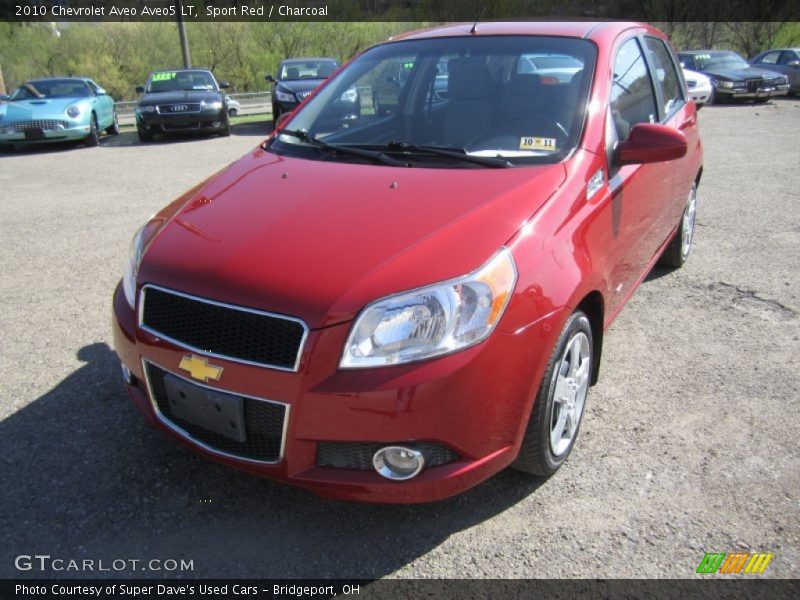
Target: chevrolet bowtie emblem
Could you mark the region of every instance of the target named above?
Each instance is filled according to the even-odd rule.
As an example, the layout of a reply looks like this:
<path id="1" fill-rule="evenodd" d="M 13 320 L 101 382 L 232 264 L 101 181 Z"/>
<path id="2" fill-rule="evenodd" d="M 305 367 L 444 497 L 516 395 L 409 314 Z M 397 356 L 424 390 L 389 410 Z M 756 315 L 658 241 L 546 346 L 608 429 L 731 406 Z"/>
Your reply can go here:
<path id="1" fill-rule="evenodd" d="M 180 369 L 188 372 L 192 378 L 205 382 L 210 380 L 217 381 L 219 380 L 223 371 L 222 367 L 210 365 L 206 359 L 193 355 L 183 357 L 179 365 Z"/>

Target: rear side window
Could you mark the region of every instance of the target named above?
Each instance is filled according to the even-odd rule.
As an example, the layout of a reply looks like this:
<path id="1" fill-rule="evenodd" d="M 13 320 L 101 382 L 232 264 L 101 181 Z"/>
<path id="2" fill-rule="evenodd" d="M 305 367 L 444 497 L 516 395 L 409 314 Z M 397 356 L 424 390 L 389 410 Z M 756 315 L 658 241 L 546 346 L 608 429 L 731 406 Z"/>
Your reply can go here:
<path id="1" fill-rule="evenodd" d="M 663 103 L 663 113 L 667 119 L 674 113 L 676 109 L 684 103 L 684 97 L 677 72 L 669 50 L 661 39 L 646 37 L 645 42 L 650 53 L 655 70 L 655 81 L 660 90 Z"/>
<path id="2" fill-rule="evenodd" d="M 655 123 L 657 119 L 657 112 L 656 101 L 647 66 L 644 56 L 637 40 L 633 38 L 623 44 L 620 48 L 615 59 L 613 74 L 610 106 L 611 114 L 617 134 L 619 140 L 626 140 L 630 134 L 630 130 L 636 123 Z"/>
<path id="3" fill-rule="evenodd" d="M 679 55 L 679 60 L 682 67 L 692 70 L 695 70 L 695 67 L 693 59 L 690 55 Z"/>
<path id="4" fill-rule="evenodd" d="M 788 65 L 790 62 L 798 60 L 798 55 L 796 52 L 788 51 L 784 51 L 782 54 L 778 64 L 783 65 Z"/>

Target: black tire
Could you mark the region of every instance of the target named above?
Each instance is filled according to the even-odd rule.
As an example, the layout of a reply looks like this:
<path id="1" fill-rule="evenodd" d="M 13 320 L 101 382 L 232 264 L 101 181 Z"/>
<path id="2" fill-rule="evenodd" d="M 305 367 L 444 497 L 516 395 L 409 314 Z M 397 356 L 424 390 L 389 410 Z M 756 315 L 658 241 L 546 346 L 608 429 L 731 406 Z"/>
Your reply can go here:
<path id="1" fill-rule="evenodd" d="M 234 108 L 230 108 L 228 111 L 228 112 L 229 117 L 233 117 L 236 116 L 237 112 L 238 111 Z"/>
<path id="2" fill-rule="evenodd" d="M 755 98 L 754 101 L 755 104 L 765 104 L 769 102 L 771 98 L 767 97 L 763 97 L 765 98 Z"/>
<path id="3" fill-rule="evenodd" d="M 0 153 L 8 153 L 13 152 L 15 148 L 13 144 L 0 144 Z"/>
<path id="4" fill-rule="evenodd" d="M 222 137 L 228 137 L 231 135 L 230 122 L 228 117 L 226 115 L 225 120 L 225 121 L 223 126 L 219 132 L 218 135 Z"/>
<path id="5" fill-rule="evenodd" d="M 272 113 L 273 123 L 277 123 L 277 121 L 279 118 L 281 114 L 280 106 L 273 104 L 272 107 Z"/>
<path id="6" fill-rule="evenodd" d="M 695 227 L 696 203 L 696 196 L 697 184 L 693 183 L 689 193 L 679 225 L 676 234 L 660 258 L 659 263 L 660 265 L 675 269 L 681 268 L 690 256 L 692 247 Z M 686 217 L 688 211 L 694 211 L 690 218 L 690 223 Z M 687 229 L 688 227 L 688 246 L 686 242 Z"/>
<path id="7" fill-rule="evenodd" d="M 105 131 L 107 135 L 111 136 L 112 135 L 118 135 L 120 130 L 119 127 L 118 116 L 115 110 L 114 112 L 112 125 L 108 127 Z"/>
<path id="8" fill-rule="evenodd" d="M 566 448 L 557 455 L 553 452 L 550 439 L 551 421 L 554 415 L 555 393 L 558 376 L 565 359 L 565 354 L 571 343 L 583 334 L 588 341 L 589 368 L 587 390 L 591 382 L 591 373 L 594 359 L 591 323 L 586 314 L 579 310 L 570 316 L 561 333 L 549 360 L 541 383 L 536 396 L 531 414 L 523 439 L 518 457 L 511 465 L 513 469 L 537 476 L 548 477 L 558 470 L 571 453 L 579 431 L 585 406 L 585 398 L 577 425 Z M 564 410 L 562 404 L 558 410 Z"/>
<path id="9" fill-rule="evenodd" d="M 95 147 L 99 145 L 100 141 L 99 137 L 100 135 L 98 127 L 97 119 L 96 114 L 92 113 L 90 124 L 90 131 L 89 135 L 85 138 L 84 142 L 87 147 Z"/>
<path id="10" fill-rule="evenodd" d="M 153 134 L 145 131 L 141 129 L 137 128 L 137 132 L 139 141 L 143 143 L 151 142 L 153 139 Z"/>

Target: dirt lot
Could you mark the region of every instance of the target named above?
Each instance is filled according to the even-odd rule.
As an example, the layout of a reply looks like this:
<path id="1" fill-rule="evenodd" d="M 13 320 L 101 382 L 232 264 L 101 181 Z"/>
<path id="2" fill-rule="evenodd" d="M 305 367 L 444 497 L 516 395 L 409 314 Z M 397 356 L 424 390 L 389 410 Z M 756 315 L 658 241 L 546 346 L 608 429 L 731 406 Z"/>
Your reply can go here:
<path id="1" fill-rule="evenodd" d="M 45 149 L 0 156 L 1 309 L 0 452 L 2 518 L 0 522 L 0 577 L 108 574 L 18 572 L 13 557 L 39 553 L 67 559 L 193 559 L 195 570 L 183 576 L 266 577 L 691 577 L 704 552 L 767 551 L 776 554 L 764 576 L 800 577 L 799 335 L 800 179 L 797 162 L 800 99 L 781 99 L 768 105 L 708 107 L 699 113 L 707 160 L 700 190 L 695 254 L 681 272 L 653 272 L 607 334 L 600 382 L 591 392 L 579 443 L 565 468 L 544 484 L 507 471 L 460 497 L 421 507 L 368 506 L 320 500 L 312 494 L 241 474 L 203 460 L 148 427 L 126 397 L 110 342 L 110 297 L 125 263 L 130 237 L 139 224 L 183 190 L 254 147 L 267 129 L 266 122 L 238 126 L 229 139 L 181 140 L 141 147 L 130 133 L 103 142 L 99 148 Z M 118 576 L 162 576 L 171 574 L 124 570 Z"/>

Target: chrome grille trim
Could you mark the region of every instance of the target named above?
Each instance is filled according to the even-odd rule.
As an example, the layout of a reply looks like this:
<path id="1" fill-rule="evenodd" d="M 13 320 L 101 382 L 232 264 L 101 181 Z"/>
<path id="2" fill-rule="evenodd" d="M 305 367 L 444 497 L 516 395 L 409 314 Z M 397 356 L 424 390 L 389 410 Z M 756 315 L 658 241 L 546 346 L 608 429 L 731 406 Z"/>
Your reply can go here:
<path id="1" fill-rule="evenodd" d="M 287 403 L 267 399 L 220 388 L 214 388 L 186 378 L 142 357 L 142 363 L 146 386 L 148 399 L 158 421 L 185 439 L 213 454 L 254 464 L 265 465 L 277 465 L 283 461 L 285 449 L 291 405 Z M 163 415 L 158 407 L 150 380 L 148 365 L 152 366 L 192 384 L 215 391 L 243 396 L 253 400 L 284 406 L 284 417 L 279 454 L 275 461 L 263 461 L 229 453 L 218 449 L 196 438 Z"/>
<path id="2" fill-rule="evenodd" d="M 310 95 L 313 91 L 312 89 L 311 91 L 307 91 L 297 92 L 296 95 L 298 99 L 302 101 L 303 100 Z"/>
<path id="3" fill-rule="evenodd" d="M 44 131 L 52 131 L 60 129 L 58 128 L 64 129 L 68 126 L 67 122 L 63 120 L 51 119 L 45 119 L 41 120 L 34 120 L 3 122 L 0 126 L 5 130 L 12 128 L 21 131 L 35 129 L 41 129 Z"/>
<path id="4" fill-rule="evenodd" d="M 168 342 L 176 346 L 204 356 L 218 358 L 232 362 L 287 372 L 297 372 L 308 335 L 309 329 L 306 323 L 298 318 L 270 312 L 212 300 L 173 290 L 154 284 L 146 284 L 140 289 L 137 306 L 137 323 L 140 329 L 149 333 L 157 338 Z M 297 323 L 303 328 L 303 334 L 299 344 L 294 365 L 290 368 L 251 361 L 231 356 L 206 351 L 166 335 L 145 325 L 143 321 L 144 317 L 144 305 L 146 296 L 145 291 L 151 288 L 198 302 L 226 308 L 285 320 Z"/>
<path id="5" fill-rule="evenodd" d="M 197 103 L 172 103 L 168 104 L 164 104 L 156 105 L 156 109 L 159 114 L 164 114 L 168 115 L 173 114 L 179 115 L 188 114 L 192 114 L 201 112 L 201 104 Z M 172 107 L 185 107 L 184 109 L 175 111 Z"/>

